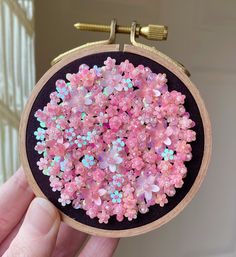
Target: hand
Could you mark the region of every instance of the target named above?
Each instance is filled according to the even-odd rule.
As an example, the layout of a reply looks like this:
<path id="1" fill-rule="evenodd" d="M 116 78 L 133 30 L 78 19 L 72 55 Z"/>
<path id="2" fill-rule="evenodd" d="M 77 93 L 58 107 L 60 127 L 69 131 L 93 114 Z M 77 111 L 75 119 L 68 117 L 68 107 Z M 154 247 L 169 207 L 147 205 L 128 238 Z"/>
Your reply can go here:
<path id="1" fill-rule="evenodd" d="M 118 244 L 119 239 L 106 238 L 91 236 L 87 241 L 84 247 L 82 247 L 87 238 L 87 234 L 75 230 L 60 221 L 60 216 L 56 208 L 47 200 L 40 198 L 35 198 L 27 182 L 21 167 L 7 182 L 0 187 L 0 256 L 7 257 L 52 257 L 70 257 L 75 256 L 81 248 L 79 257 L 90 257 L 94 256 L 111 257 L 113 254 Z"/>

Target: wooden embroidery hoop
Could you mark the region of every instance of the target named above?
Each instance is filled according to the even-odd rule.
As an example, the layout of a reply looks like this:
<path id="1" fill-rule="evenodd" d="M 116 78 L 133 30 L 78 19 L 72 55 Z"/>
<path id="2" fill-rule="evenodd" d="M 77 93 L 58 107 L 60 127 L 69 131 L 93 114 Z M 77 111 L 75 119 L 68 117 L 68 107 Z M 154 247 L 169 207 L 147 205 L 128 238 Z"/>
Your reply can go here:
<path id="1" fill-rule="evenodd" d="M 169 212 L 157 220 L 142 226 L 128 229 L 116 230 L 110 230 L 102 229 L 86 225 L 77 221 L 60 211 L 61 213 L 62 220 L 73 228 L 92 235 L 110 237 L 128 237 L 142 234 L 160 227 L 178 215 L 194 197 L 199 189 L 205 177 L 211 156 L 212 146 L 212 137 L 211 126 L 208 114 L 203 101 L 197 89 L 186 74 L 183 68 L 181 68 L 169 58 L 165 58 L 163 54 L 158 51 L 149 50 L 149 47 L 141 47 L 138 45 L 132 44 L 134 45 L 124 45 L 123 51 L 146 57 L 164 66 L 180 79 L 191 93 L 196 102 L 200 112 L 204 130 L 204 152 L 199 172 L 191 188 L 183 199 Z M 94 44 L 74 50 L 61 58 L 59 62 L 58 62 L 48 70 L 38 82 L 33 90 L 31 95 L 27 103 L 21 119 L 20 128 L 20 155 L 22 164 L 29 183 L 36 196 L 47 198 L 42 191 L 36 181 L 32 173 L 27 156 L 26 145 L 26 131 L 30 112 L 36 98 L 41 90 L 49 79 L 63 67 L 76 60 L 88 55 L 99 53 L 120 51 L 120 44 L 106 44 Z M 135 38 L 135 32 L 136 28 L 134 24 L 133 29 L 133 35 L 131 34 L 131 43 Z"/>

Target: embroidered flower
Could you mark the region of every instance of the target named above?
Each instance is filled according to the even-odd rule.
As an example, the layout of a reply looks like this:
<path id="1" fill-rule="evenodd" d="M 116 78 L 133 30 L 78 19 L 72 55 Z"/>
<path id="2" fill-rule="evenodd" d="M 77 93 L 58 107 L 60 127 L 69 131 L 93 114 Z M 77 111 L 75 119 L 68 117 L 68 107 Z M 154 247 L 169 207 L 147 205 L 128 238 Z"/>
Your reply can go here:
<path id="1" fill-rule="evenodd" d="M 70 88 L 69 90 L 69 88 L 66 84 L 64 80 L 57 80 L 56 83 L 56 89 L 58 93 L 57 96 L 63 100 L 64 100 L 66 96 L 68 96 Z"/>
<path id="2" fill-rule="evenodd" d="M 166 161 L 170 160 L 171 162 L 174 158 L 174 151 L 170 149 L 168 149 L 166 148 L 162 153 L 161 155 L 164 159 Z"/>
<path id="3" fill-rule="evenodd" d="M 116 151 L 122 151 L 122 149 L 123 149 L 125 145 L 124 140 L 123 142 L 121 138 L 118 138 L 118 139 L 112 142 L 113 147 L 116 149 L 118 150 Z"/>
<path id="4" fill-rule="evenodd" d="M 85 155 L 83 159 L 82 160 L 82 164 L 87 168 L 91 168 L 95 163 L 94 157 L 91 155 Z"/>
<path id="5" fill-rule="evenodd" d="M 97 190 L 97 192 L 93 192 L 91 199 L 93 200 L 95 204 L 99 206 L 100 204 L 101 206 L 102 200 L 101 202 L 101 197 L 105 195 L 107 192 L 105 189 L 101 189 Z"/>
<path id="6" fill-rule="evenodd" d="M 123 160 L 119 155 L 119 153 L 116 148 L 112 148 L 110 151 L 101 153 L 99 157 L 100 164 L 100 168 L 103 169 L 110 168 L 108 169 L 112 172 L 115 172 L 117 169 L 117 165 L 121 164 Z"/>
<path id="7" fill-rule="evenodd" d="M 41 128 L 38 128 L 37 131 L 34 132 L 34 136 L 35 135 L 37 140 L 39 140 L 43 141 L 45 138 L 45 130 Z"/>
<path id="8" fill-rule="evenodd" d="M 155 176 L 151 176 L 153 175 L 146 177 L 145 175 L 141 175 L 137 180 L 136 187 L 136 191 L 137 197 L 141 197 L 144 196 L 147 201 L 150 201 L 152 198 L 152 194 L 160 191 L 160 190 L 159 186 L 155 184 L 156 179 Z"/>
<path id="9" fill-rule="evenodd" d="M 123 175 L 118 173 L 118 174 L 113 175 L 112 178 L 113 179 L 112 183 L 113 185 L 118 187 L 122 187 L 123 184 L 125 180 L 124 179 Z"/>
<path id="10" fill-rule="evenodd" d="M 61 196 L 58 200 L 59 204 L 60 202 L 62 206 L 65 206 L 70 204 L 71 203 L 70 196 L 64 193 L 61 193 Z"/>
<path id="11" fill-rule="evenodd" d="M 92 102 L 91 96 L 92 96 L 91 92 L 87 92 L 89 91 L 84 87 L 80 87 L 82 88 L 75 89 L 71 92 L 71 96 L 69 100 L 68 99 L 68 104 L 72 109 L 75 112 L 80 111 L 78 112 L 83 112 L 85 109 L 85 107 L 91 105 L 93 101 Z"/>
<path id="12" fill-rule="evenodd" d="M 158 193 L 156 197 L 156 200 L 155 200 L 157 204 L 158 204 L 162 207 L 169 202 L 168 201 L 168 200 L 165 194 L 160 194 Z"/>
<path id="13" fill-rule="evenodd" d="M 82 194 L 84 199 L 85 199 L 85 203 L 88 208 L 91 208 L 91 206 L 93 203 L 97 206 L 100 206 L 102 203 L 102 197 L 106 195 L 108 191 L 103 188 L 99 188 L 99 186 L 98 185 L 93 183 L 93 184 L 89 185 L 92 187 L 88 188 L 82 188 L 81 191 Z"/>
<path id="14" fill-rule="evenodd" d="M 43 170 L 47 168 L 48 160 L 45 158 L 40 158 L 40 159 L 37 163 L 38 166 L 40 170 Z"/>
<path id="15" fill-rule="evenodd" d="M 122 197 L 122 193 L 117 190 L 115 190 L 114 193 L 113 193 L 110 195 L 112 200 L 112 203 L 121 203 Z"/>
<path id="16" fill-rule="evenodd" d="M 65 130 L 65 134 L 66 138 L 70 141 L 76 136 L 76 132 L 75 134 L 74 130 L 75 132 L 74 128 L 70 128 Z"/>

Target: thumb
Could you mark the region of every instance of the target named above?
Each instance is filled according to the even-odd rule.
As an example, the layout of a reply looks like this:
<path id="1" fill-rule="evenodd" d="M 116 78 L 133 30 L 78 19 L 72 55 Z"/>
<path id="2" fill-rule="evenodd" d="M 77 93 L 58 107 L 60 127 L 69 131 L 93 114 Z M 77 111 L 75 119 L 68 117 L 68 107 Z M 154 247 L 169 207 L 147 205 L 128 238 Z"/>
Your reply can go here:
<path id="1" fill-rule="evenodd" d="M 42 198 L 35 198 L 32 202 L 28 210 L 23 223 L 17 235 L 3 256 L 4 257 L 22 256 L 27 257 L 50 257 L 54 249 L 59 228 L 60 224 L 60 219 L 59 214 L 55 207 L 48 201 Z"/>

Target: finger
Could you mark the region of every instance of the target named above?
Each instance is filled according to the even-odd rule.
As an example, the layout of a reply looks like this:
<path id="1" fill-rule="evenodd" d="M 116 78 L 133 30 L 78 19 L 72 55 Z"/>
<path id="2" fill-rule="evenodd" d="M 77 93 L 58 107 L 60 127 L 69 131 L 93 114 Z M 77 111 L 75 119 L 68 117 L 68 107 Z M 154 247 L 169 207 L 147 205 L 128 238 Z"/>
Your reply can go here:
<path id="1" fill-rule="evenodd" d="M 6 251 L 9 247 L 11 243 L 19 231 L 20 228 L 23 222 L 23 218 L 12 230 L 8 235 L 3 241 L 0 245 L 0 256 L 2 256 Z"/>
<path id="2" fill-rule="evenodd" d="M 75 256 L 75 255 L 83 245 L 87 238 L 87 234 L 81 232 L 74 229 L 70 227 L 64 223 L 61 223 L 61 224 L 57 238 L 56 245 L 52 255 L 52 257 L 64 257 Z M 5 251 L 6 251 L 17 234 L 22 224 L 23 220 L 22 219 L 5 239 L 0 246 L 0 256 L 2 256 Z"/>
<path id="3" fill-rule="evenodd" d="M 87 234 L 83 233 L 72 228 L 68 226 L 64 223 L 61 223 L 60 229 L 58 234 L 55 248 L 53 252 L 52 257 L 64 257 L 75 256 L 75 255 L 79 250 L 82 246 L 87 238 Z M 23 220 L 21 222 L 17 224 L 17 225 L 5 239 L 0 246 L 0 256 L 4 255 L 3 254 L 8 248 L 18 232 L 22 224 Z"/>
<path id="4" fill-rule="evenodd" d="M 80 257 L 90 257 L 99 256 L 99 253 L 102 253 L 102 256 L 105 257 L 111 257 L 115 251 L 117 247 L 119 240 L 120 239 L 114 238 L 109 238 L 92 236 L 87 243 L 81 252 L 79 256 Z"/>
<path id="5" fill-rule="evenodd" d="M 0 187 L 0 211 L 1 209 L 0 216 L 0 244 L 4 239 L 10 232 L 19 222 L 23 216 L 27 209 L 29 204 L 33 198 L 33 193 L 29 187 L 23 171 L 21 167 L 7 182 Z"/>
<path id="6" fill-rule="evenodd" d="M 4 257 L 20 256 L 31 257 L 50 257 L 52 253 L 55 246 L 56 240 L 60 225 L 60 217 L 58 212 L 54 206 L 48 201 L 44 199 L 40 198 L 35 198 L 32 202 L 27 213 L 23 223 L 17 235 L 10 245 L 10 246 L 3 256 Z"/>
<path id="7" fill-rule="evenodd" d="M 68 226 L 64 223 L 62 223 L 59 232 L 57 239 L 56 246 L 52 256 L 55 257 L 66 257 L 75 256 L 75 255 L 81 247 L 86 239 L 87 235 Z"/>

